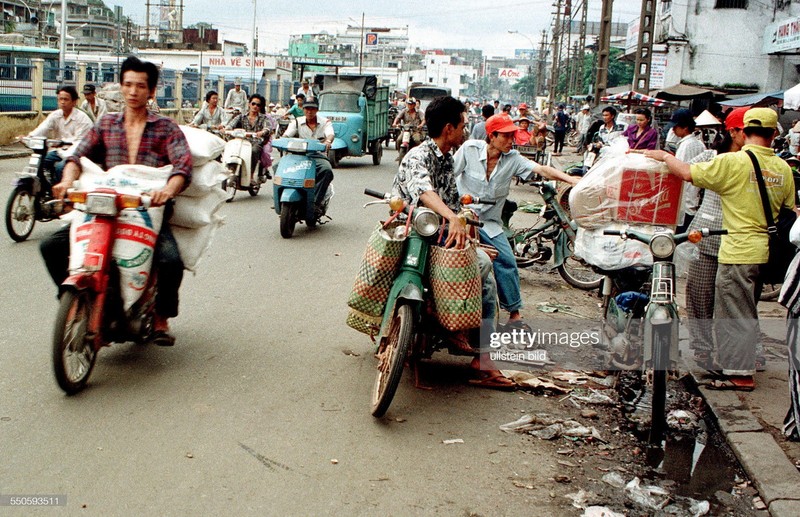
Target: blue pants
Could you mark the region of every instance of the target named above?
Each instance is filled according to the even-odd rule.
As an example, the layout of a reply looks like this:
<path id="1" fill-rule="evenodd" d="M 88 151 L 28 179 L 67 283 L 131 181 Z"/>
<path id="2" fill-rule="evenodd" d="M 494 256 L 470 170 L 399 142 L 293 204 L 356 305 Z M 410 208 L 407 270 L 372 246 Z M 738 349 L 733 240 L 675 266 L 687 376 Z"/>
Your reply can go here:
<path id="1" fill-rule="evenodd" d="M 511 246 L 505 234 L 501 234 L 491 239 L 482 228 L 480 231 L 480 239 L 482 243 L 494 246 L 498 250 L 498 255 L 493 264 L 494 274 L 497 286 L 497 291 L 501 308 L 507 311 L 511 312 L 520 310 L 523 306 L 521 297 L 519 273 Z"/>
<path id="2" fill-rule="evenodd" d="M 44 169 L 53 171 L 53 184 L 55 185 L 61 181 L 63 171 L 66 161 L 54 150 L 47 152 L 43 160 L 44 165 Z"/>

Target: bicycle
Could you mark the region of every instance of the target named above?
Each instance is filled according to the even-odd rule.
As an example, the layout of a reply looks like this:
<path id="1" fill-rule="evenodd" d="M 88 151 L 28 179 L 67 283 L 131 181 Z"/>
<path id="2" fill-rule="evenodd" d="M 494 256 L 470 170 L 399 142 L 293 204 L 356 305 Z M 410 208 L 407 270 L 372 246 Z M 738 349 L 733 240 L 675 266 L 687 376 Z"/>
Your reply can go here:
<path id="1" fill-rule="evenodd" d="M 649 443 L 661 443 L 666 429 L 666 397 L 668 373 L 677 371 L 679 318 L 676 300 L 676 273 L 673 258 L 677 245 L 687 241 L 697 244 L 703 237 L 727 234 L 727 230 L 710 230 L 706 228 L 675 235 L 670 231 L 651 233 L 628 228 L 623 230 L 605 230 L 603 235 L 615 235 L 625 239 L 630 238 L 646 244 L 649 248 L 654 260 L 652 267 L 627 268 L 614 271 L 602 271 L 605 275 L 602 285 L 603 309 L 603 342 L 601 346 L 606 349 L 609 367 L 618 370 L 638 370 L 645 374 L 645 388 L 652 385 L 652 404 Z"/>

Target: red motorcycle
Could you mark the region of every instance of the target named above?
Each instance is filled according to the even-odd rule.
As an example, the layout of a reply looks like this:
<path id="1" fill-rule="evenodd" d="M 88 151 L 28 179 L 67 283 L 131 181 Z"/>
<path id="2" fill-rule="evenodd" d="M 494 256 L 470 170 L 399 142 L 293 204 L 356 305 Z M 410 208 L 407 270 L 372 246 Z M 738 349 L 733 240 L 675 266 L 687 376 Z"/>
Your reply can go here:
<path id="1" fill-rule="evenodd" d="M 81 212 L 73 221 L 71 230 L 70 275 L 60 287 L 60 304 L 56 320 L 53 344 L 53 363 L 55 376 L 59 386 L 68 394 L 77 393 L 84 388 L 92 371 L 99 349 L 114 342 L 147 343 L 153 335 L 156 286 L 156 275 L 150 272 L 156 243 L 160 229 L 162 210 L 149 210 L 150 198 L 144 195 L 124 194 L 112 188 L 97 188 L 90 191 L 69 191 L 67 204 Z M 126 249 L 134 252 L 123 257 Z"/>

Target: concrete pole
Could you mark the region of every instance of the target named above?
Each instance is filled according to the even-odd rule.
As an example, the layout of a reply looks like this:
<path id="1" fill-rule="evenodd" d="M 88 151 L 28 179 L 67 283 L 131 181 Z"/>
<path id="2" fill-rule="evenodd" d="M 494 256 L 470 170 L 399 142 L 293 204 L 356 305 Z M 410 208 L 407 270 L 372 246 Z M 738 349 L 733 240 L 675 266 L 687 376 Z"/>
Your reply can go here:
<path id="1" fill-rule="evenodd" d="M 600 33 L 597 44 L 598 45 L 597 60 L 597 71 L 595 85 L 595 105 L 599 104 L 602 97 L 606 95 L 608 76 L 610 46 L 611 28 L 613 9 L 613 0 L 602 0 L 602 9 L 600 25 Z"/>
<path id="2" fill-rule="evenodd" d="M 553 43 L 553 51 L 551 71 L 551 81 L 548 100 L 548 117 L 552 117 L 554 113 L 553 107 L 555 99 L 556 89 L 558 81 L 558 72 L 560 68 L 559 57 L 561 25 L 561 0 L 557 0 L 556 7 L 556 14 L 554 27 L 552 45 Z"/>
<path id="3" fill-rule="evenodd" d="M 33 70 L 32 85 L 31 110 L 40 114 L 42 114 L 43 104 L 43 72 L 44 60 L 41 58 L 32 58 L 31 61 L 34 66 Z"/>
<path id="4" fill-rule="evenodd" d="M 61 0 L 61 31 L 60 36 L 59 69 L 60 67 L 59 76 L 59 80 L 63 81 L 64 77 L 65 57 L 66 44 L 67 26 L 67 0 Z"/>
<path id="5" fill-rule="evenodd" d="M 86 84 L 86 71 L 87 67 L 86 63 L 80 62 L 77 65 L 76 88 L 79 94 L 82 92 L 84 84 Z"/>
<path id="6" fill-rule="evenodd" d="M 182 89 L 183 75 L 183 71 L 176 71 L 175 78 L 175 91 L 174 95 L 175 103 L 175 107 L 178 108 L 180 114 L 183 106 Z"/>

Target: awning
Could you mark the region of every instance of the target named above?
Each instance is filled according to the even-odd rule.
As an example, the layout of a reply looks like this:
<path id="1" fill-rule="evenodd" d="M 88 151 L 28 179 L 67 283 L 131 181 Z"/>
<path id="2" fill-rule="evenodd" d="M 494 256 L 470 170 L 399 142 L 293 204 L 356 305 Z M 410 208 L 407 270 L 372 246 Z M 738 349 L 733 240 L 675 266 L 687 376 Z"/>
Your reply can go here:
<path id="1" fill-rule="evenodd" d="M 784 99 L 783 108 L 790 110 L 796 110 L 800 109 L 800 83 L 791 88 L 784 91 Z"/>
<path id="2" fill-rule="evenodd" d="M 632 104 L 637 103 L 646 104 L 658 107 L 659 106 L 668 106 L 670 103 L 664 100 L 649 96 L 632 90 L 623 92 L 601 98 L 601 102 L 618 102 L 624 104 Z"/>
<path id="3" fill-rule="evenodd" d="M 724 92 L 683 84 L 677 84 L 656 92 L 655 97 L 662 99 L 678 102 L 685 100 L 701 99 L 703 98 L 712 99 L 716 96 L 724 96 Z"/>
<path id="4" fill-rule="evenodd" d="M 767 93 L 761 93 L 748 95 L 731 99 L 717 101 L 720 105 L 734 108 L 747 106 L 758 107 L 762 107 L 780 103 L 784 98 L 784 90 Z"/>

